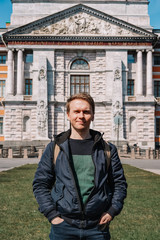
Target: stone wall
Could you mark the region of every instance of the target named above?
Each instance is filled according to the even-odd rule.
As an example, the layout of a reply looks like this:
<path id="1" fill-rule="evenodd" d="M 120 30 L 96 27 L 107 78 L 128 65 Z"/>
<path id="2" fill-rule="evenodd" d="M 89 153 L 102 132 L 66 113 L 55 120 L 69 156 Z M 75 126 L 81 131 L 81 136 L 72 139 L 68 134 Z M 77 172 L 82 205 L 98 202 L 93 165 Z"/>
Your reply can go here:
<path id="1" fill-rule="evenodd" d="M 135 105 L 135 104 L 130 106 L 128 105 L 124 108 L 126 109 L 125 113 L 125 126 L 124 126 L 126 130 L 126 138 L 131 146 L 136 143 L 141 147 L 141 148 L 146 149 L 149 147 L 154 148 L 154 109 L 151 104 L 150 108 L 148 105 L 146 106 L 142 103 L 140 103 Z"/>

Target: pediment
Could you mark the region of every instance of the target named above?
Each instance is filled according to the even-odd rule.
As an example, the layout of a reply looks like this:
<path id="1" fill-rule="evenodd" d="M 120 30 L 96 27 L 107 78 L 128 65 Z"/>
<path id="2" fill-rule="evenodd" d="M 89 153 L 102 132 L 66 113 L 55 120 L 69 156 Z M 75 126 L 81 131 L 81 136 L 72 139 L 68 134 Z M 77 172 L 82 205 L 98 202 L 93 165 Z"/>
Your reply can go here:
<path id="1" fill-rule="evenodd" d="M 35 38 L 51 37 L 55 38 L 58 37 L 59 39 L 67 36 L 72 38 L 76 37 L 76 39 L 79 37 L 95 37 L 120 38 L 149 38 L 153 39 L 156 35 L 149 32 L 145 30 L 128 23 L 109 15 L 89 7 L 81 4 L 80 4 L 70 8 L 62 11 L 44 18 L 38 20 L 5 33 L 4 36 L 7 39 L 15 38 L 19 37 L 23 38 L 26 36 L 27 39 L 34 37 Z"/>

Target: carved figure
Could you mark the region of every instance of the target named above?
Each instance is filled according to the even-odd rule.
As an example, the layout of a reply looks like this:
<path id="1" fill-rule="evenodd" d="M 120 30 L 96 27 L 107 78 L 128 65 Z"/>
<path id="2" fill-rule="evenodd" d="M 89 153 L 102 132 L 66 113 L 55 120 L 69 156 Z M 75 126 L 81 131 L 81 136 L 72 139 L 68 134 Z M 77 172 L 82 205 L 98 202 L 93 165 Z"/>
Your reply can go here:
<path id="1" fill-rule="evenodd" d="M 47 122 L 47 107 L 44 101 L 42 100 L 41 99 L 38 103 L 37 108 L 37 122 L 38 132 L 39 136 L 45 137 L 46 128 Z"/>
<path id="2" fill-rule="evenodd" d="M 104 33 L 108 35 L 111 33 L 111 25 L 108 23 L 106 23 L 104 27 Z"/>
<path id="3" fill-rule="evenodd" d="M 117 117 L 122 118 L 123 114 L 123 110 L 119 101 L 118 100 L 114 103 L 113 108 L 113 115 L 114 121 L 113 128 L 114 136 L 116 136 L 117 130 L 119 126 L 119 130 L 121 134 L 122 129 L 122 125 L 121 123 L 123 122 L 119 122 L 119 125 L 115 123 L 115 121 Z"/>
<path id="4" fill-rule="evenodd" d="M 120 70 L 117 68 L 114 73 L 114 80 L 120 80 L 121 79 Z"/>
<path id="5" fill-rule="evenodd" d="M 38 76 L 39 81 L 47 79 L 46 78 L 46 72 L 45 67 L 42 66 L 39 72 L 39 78 Z"/>
<path id="6" fill-rule="evenodd" d="M 123 111 L 119 101 L 116 101 L 114 105 L 113 106 L 113 115 L 114 117 L 118 116 L 122 116 L 123 115 Z"/>
<path id="7" fill-rule="evenodd" d="M 117 29 L 118 35 L 122 35 L 122 33 L 123 31 L 121 27 L 118 27 L 118 31 Z"/>
<path id="8" fill-rule="evenodd" d="M 78 33 L 85 32 L 86 26 L 86 18 L 84 17 L 79 16 L 79 18 L 75 21 L 76 27 L 76 33 Z"/>

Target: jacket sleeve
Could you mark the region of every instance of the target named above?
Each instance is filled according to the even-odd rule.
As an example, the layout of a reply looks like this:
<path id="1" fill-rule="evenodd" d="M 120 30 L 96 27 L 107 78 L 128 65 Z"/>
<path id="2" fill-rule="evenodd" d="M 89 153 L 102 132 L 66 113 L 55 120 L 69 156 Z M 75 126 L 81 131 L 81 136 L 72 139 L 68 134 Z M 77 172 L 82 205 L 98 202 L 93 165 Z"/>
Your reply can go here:
<path id="1" fill-rule="evenodd" d="M 123 207 L 124 201 L 127 195 L 127 186 L 126 179 L 124 175 L 124 171 L 118 155 L 117 149 L 116 149 L 115 145 L 111 144 L 110 143 L 111 155 L 111 159 L 110 166 L 108 172 L 108 179 L 110 187 L 111 187 L 112 195 L 111 205 L 107 212 L 114 218 L 114 216 L 118 215 L 121 211 Z"/>
<path id="2" fill-rule="evenodd" d="M 55 175 L 53 163 L 53 155 L 54 143 L 53 142 L 49 143 L 44 152 L 38 165 L 33 182 L 33 191 L 37 201 L 39 205 L 39 211 L 45 215 L 51 223 L 51 220 L 57 216 L 60 216 L 60 213 L 56 211 L 51 195 L 51 190 L 54 184 L 55 180 Z"/>

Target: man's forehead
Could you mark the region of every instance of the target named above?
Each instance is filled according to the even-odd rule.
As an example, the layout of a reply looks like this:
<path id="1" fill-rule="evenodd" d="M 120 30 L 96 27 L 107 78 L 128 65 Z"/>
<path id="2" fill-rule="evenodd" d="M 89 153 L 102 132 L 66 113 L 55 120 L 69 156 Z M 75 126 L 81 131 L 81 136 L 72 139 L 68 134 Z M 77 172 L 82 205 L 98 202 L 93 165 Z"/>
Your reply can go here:
<path id="1" fill-rule="evenodd" d="M 70 102 L 70 107 L 75 108 L 82 107 L 89 108 L 90 110 L 91 106 L 86 100 L 80 99 L 75 99 Z"/>

